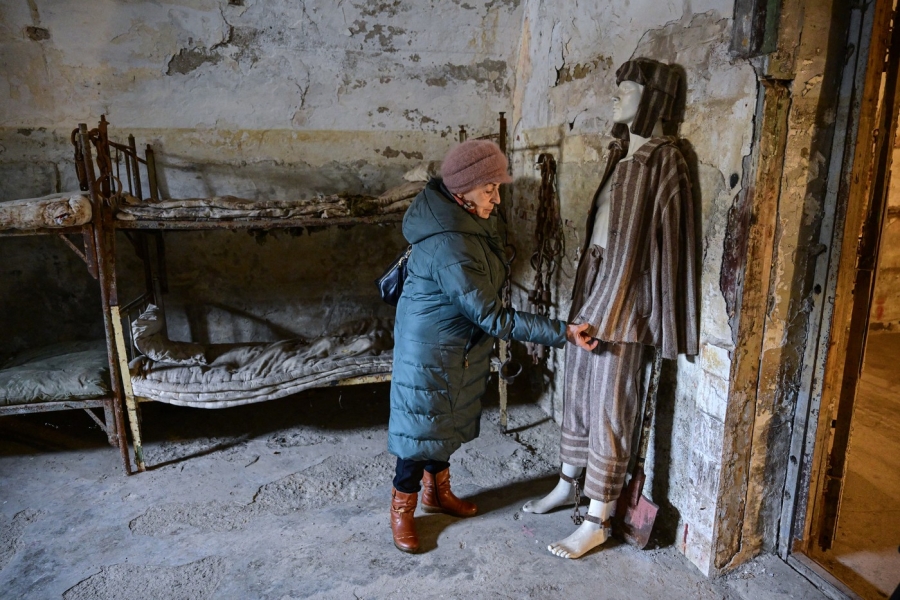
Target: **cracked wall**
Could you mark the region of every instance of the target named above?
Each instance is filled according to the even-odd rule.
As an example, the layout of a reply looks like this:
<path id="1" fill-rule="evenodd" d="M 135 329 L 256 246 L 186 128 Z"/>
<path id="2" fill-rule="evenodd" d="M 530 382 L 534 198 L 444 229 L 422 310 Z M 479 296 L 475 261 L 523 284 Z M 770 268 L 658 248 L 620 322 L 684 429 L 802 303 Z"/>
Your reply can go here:
<path id="1" fill-rule="evenodd" d="M 175 198 L 231 194 L 251 198 L 304 198 L 340 192 L 375 194 L 401 182 L 401 174 L 423 160 L 438 160 L 455 141 L 460 125 L 475 137 L 496 131 L 498 111 L 509 110 L 522 8 L 518 0 L 453 2 L 394 0 L 235 2 L 220 0 L 145 2 L 37 0 L 0 5 L 0 57 L 5 65 L 0 84 L 0 201 L 77 189 L 69 133 L 80 121 L 92 126 L 106 113 L 113 137 L 133 133 L 139 144 L 152 142 L 158 158 L 162 194 Z M 174 283 L 169 304 L 176 338 L 198 337 L 224 341 L 318 334 L 328 322 L 390 314 L 369 284 L 404 244 L 398 226 L 315 232 L 297 237 L 282 232 L 261 238 L 245 233 L 222 232 L 165 234 Z M 0 248 L 4 257 L 2 314 L 24 317 L 0 323 L 11 352 L 33 343 L 103 335 L 98 297 L 82 265 L 58 242 L 3 239 Z M 120 275 L 126 288 L 138 279 L 128 243 L 122 240 Z M 58 277 L 60 290 L 47 290 L 41 283 L 50 272 Z"/>
<path id="2" fill-rule="evenodd" d="M 744 164 L 751 147 L 757 88 L 755 72 L 745 61 L 733 61 L 728 53 L 733 3 L 725 1 L 677 1 L 575 6 L 562 2 L 525 2 L 523 34 L 516 69 L 515 107 L 512 120 L 515 185 L 511 213 L 522 225 L 512 229 L 518 248 L 532 248 L 538 176 L 533 164 L 541 151 L 554 154 L 559 164 L 558 186 L 565 234 L 565 251 L 554 277 L 554 314 L 565 318 L 590 201 L 601 176 L 607 154 L 616 68 L 631 57 L 645 56 L 680 67 L 686 80 L 686 106 L 678 129 L 698 194 L 701 264 L 701 347 L 699 357 L 679 357 L 677 364 L 665 367 L 648 462 L 653 468 L 646 488 L 661 506 L 659 521 L 665 530 L 664 538 L 677 546 L 703 573 L 714 573 L 715 514 L 719 488 L 725 414 L 735 336 L 729 316 L 728 286 L 723 284 L 729 212 L 744 184 Z M 558 418 L 561 414 L 563 353 L 554 350 L 543 372 L 532 373 L 532 388 L 540 393 L 544 407 Z M 528 289 L 534 274 L 521 257 L 513 274 L 517 284 Z M 525 294 L 519 293 L 514 303 L 525 305 Z"/>
<path id="3" fill-rule="evenodd" d="M 115 125 L 130 128 L 248 130 L 300 129 L 330 131 L 383 130 L 454 131 L 460 123 L 476 127 L 490 127 L 510 88 L 511 49 L 518 39 L 521 18 L 517 3 L 473 2 L 469 8 L 442 6 L 439 19 L 435 18 L 436 2 L 339 2 L 305 1 L 247 2 L 238 7 L 219 0 L 205 0 L 195 3 L 123 3 L 101 0 L 77 4 L 35 0 L 36 11 L 29 11 L 25 4 L 4 7 L 0 19 L 4 34 L 3 54 L 8 66 L 1 84 L 10 100 L 0 111 L 3 126 L 67 126 L 105 111 Z M 410 123 L 403 111 L 416 108 L 433 121 Z M 36 21 L 49 32 L 36 41 L 25 30 Z M 378 106 L 388 107 L 388 112 L 369 114 Z"/>

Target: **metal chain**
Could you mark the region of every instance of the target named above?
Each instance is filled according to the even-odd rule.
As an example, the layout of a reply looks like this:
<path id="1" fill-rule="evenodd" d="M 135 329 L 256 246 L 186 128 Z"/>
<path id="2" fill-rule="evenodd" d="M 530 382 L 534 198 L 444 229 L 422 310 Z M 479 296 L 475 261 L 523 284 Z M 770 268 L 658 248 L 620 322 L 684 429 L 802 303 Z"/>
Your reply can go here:
<path id="1" fill-rule="evenodd" d="M 71 135 L 71 141 L 74 147 L 74 157 L 76 169 L 76 173 L 79 183 L 79 187 L 81 191 L 88 191 L 89 187 L 84 162 L 84 157 L 77 137 L 79 133 L 79 129 L 75 128 Z"/>
<path id="2" fill-rule="evenodd" d="M 551 154 L 543 153 L 538 156 L 537 162 L 541 172 L 541 181 L 539 189 L 535 231 L 535 251 L 530 260 L 531 266 L 535 273 L 532 288 L 528 293 L 529 309 L 534 313 L 543 316 L 548 316 L 552 305 L 551 278 L 558 265 L 558 258 L 564 254 L 564 236 L 559 204 L 557 180 L 557 163 Z M 546 359 L 546 347 L 530 343 L 526 345 L 534 365 L 538 365 Z"/>
<path id="3" fill-rule="evenodd" d="M 517 249 L 513 244 L 509 242 L 508 224 L 506 212 L 501 210 L 499 215 L 504 225 L 505 263 L 506 278 L 501 289 L 501 302 L 504 307 L 509 307 L 512 303 L 511 296 L 512 268 L 512 264 L 516 257 L 517 253 Z M 522 365 L 517 362 L 513 357 L 512 353 L 507 349 L 507 357 L 500 367 L 499 376 L 509 384 L 522 372 Z"/>
<path id="4" fill-rule="evenodd" d="M 113 164 L 108 152 L 108 145 L 104 143 L 100 130 L 95 128 L 88 132 L 88 136 L 89 142 L 93 144 L 96 151 L 96 162 L 98 169 L 98 175 L 94 183 L 99 186 L 104 179 L 108 180 L 110 184 L 110 196 L 104 199 L 105 203 L 112 208 L 119 206 L 124 200 L 124 188 L 122 182 L 117 173 L 113 171 Z"/>
<path id="5" fill-rule="evenodd" d="M 580 512 L 581 496 L 581 491 L 578 479 L 576 477 L 573 482 L 574 490 L 574 499 L 575 505 L 573 514 L 571 518 L 576 526 L 583 524 L 584 518 Z"/>

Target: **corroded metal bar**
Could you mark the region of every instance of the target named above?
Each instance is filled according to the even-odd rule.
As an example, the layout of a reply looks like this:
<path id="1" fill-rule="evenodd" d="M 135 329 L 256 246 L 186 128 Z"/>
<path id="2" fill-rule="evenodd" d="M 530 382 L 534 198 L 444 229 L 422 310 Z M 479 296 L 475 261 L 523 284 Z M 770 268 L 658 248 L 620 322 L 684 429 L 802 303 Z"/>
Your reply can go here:
<path id="1" fill-rule="evenodd" d="M 498 392 L 500 416 L 499 414 L 501 428 L 505 433 L 508 428 L 508 384 L 505 378 L 499 375 L 498 380 Z M 508 360 L 510 355 L 509 350 L 509 343 L 505 340 L 500 339 L 498 345 L 498 351 L 500 363 L 504 363 Z"/>
<path id="2" fill-rule="evenodd" d="M 110 398 L 109 400 L 105 401 L 103 406 L 104 414 L 104 420 L 107 425 L 106 430 L 109 444 L 114 447 L 119 447 L 120 435 L 120 431 L 115 416 L 115 398 Z"/>
<path id="3" fill-rule="evenodd" d="M 149 291 L 142 294 L 133 300 L 124 305 L 119 308 L 120 314 L 124 314 L 127 316 L 132 309 L 136 307 L 149 300 L 151 296 Z"/>
<path id="4" fill-rule="evenodd" d="M 106 424 L 102 421 L 88 408 L 79 406 L 80 407 L 72 407 L 75 408 L 83 408 L 84 412 L 86 412 L 94 422 L 98 424 L 98 425 L 105 433 L 109 434 Z"/>
<path id="5" fill-rule="evenodd" d="M 97 260 L 97 252 L 94 238 L 92 225 L 90 223 L 83 226 L 81 231 L 86 260 L 89 273 L 95 280 L 99 278 L 99 274 Z"/>
<path id="6" fill-rule="evenodd" d="M 151 146 L 147 143 L 145 153 L 148 175 L 148 180 L 150 195 L 150 200 L 154 202 L 159 201 L 157 174 L 154 151 Z"/>
<path id="7" fill-rule="evenodd" d="M 24 229 L 8 229 L 0 230 L 0 237 L 16 237 L 40 235 L 54 235 L 62 233 L 71 234 L 76 234 L 81 232 L 83 226 L 68 226 L 70 227 L 50 228 Z"/>
<path id="8" fill-rule="evenodd" d="M 498 379 L 498 391 L 500 414 L 500 425 L 502 430 L 506 432 L 508 428 L 508 385 L 507 380 L 501 376 Z M 507 155 L 507 122 L 505 116 L 505 112 L 499 112 L 499 146 L 503 154 Z M 510 359 L 509 342 L 501 339 L 498 344 L 498 351 L 501 365 L 505 363 Z"/>
<path id="9" fill-rule="evenodd" d="M 8 405 L 0 407 L 0 416 L 49 412 L 71 409 L 80 409 L 88 407 L 101 408 L 110 401 L 105 398 L 97 398 L 95 399 L 88 399 L 78 400 L 75 406 L 72 402 L 62 401 L 33 403 L 13 405 Z"/>
<path id="10" fill-rule="evenodd" d="M 128 139 L 128 151 L 126 154 L 130 159 L 133 173 L 134 195 L 139 200 L 143 200 L 143 194 L 140 173 L 139 163 L 135 139 L 133 135 L 129 134 Z"/>
<path id="11" fill-rule="evenodd" d="M 143 452 L 141 429 L 141 417 L 138 404 L 134 396 L 131 378 L 126 358 L 127 352 L 125 345 L 120 313 L 118 306 L 111 306 L 111 311 L 116 349 L 116 353 L 119 363 L 130 427 L 137 469 L 142 472 L 146 470 Z"/>
<path id="12" fill-rule="evenodd" d="M 133 196 L 135 195 L 133 182 L 132 167 L 132 162 L 131 157 L 129 153 L 125 151 L 121 151 L 117 148 L 117 153 L 120 152 L 124 155 L 124 161 L 126 169 L 126 176 L 128 183 L 128 193 Z"/>
<path id="13" fill-rule="evenodd" d="M 62 234 L 58 234 L 58 237 L 84 262 L 89 266 L 89 261 L 85 253 L 71 242 L 66 236 Z"/>
<path id="14" fill-rule="evenodd" d="M 116 148 L 114 153 L 115 157 L 114 164 L 115 162 L 115 176 L 120 182 L 121 180 L 120 157 L 120 151 Z M 111 153 L 114 149 L 110 147 L 109 149 Z"/>
<path id="15" fill-rule="evenodd" d="M 111 318 L 111 307 L 117 303 L 115 284 L 115 263 L 113 254 L 105 236 L 110 217 L 106 210 L 104 198 L 98 193 L 88 131 L 85 124 L 80 124 L 78 139 L 84 162 L 86 176 L 94 212 L 93 224 L 94 244 L 96 252 L 98 273 L 103 311 L 107 352 L 110 371 L 110 385 L 113 396 L 113 402 L 117 432 L 124 432 L 124 414 L 122 408 L 122 389 Z M 126 438 L 123 433 L 117 436 L 126 474 L 132 473 Z"/>
<path id="16" fill-rule="evenodd" d="M 108 143 L 108 123 L 102 114 L 97 130 L 99 134 L 97 144 L 98 161 L 101 165 L 99 176 L 101 177 L 101 192 L 104 198 L 109 198 L 111 194 L 112 187 L 111 187 L 112 171 L 109 167 L 111 164 L 111 158 L 110 149 Z M 88 171 L 89 176 L 93 175 Z M 105 168 L 101 167 L 105 164 Z"/>

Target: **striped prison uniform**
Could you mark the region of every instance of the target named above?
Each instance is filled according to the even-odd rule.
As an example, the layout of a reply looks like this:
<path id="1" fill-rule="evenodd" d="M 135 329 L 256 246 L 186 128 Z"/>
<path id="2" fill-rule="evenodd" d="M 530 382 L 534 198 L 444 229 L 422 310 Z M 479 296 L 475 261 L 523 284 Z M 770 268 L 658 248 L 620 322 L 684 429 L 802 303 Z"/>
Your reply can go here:
<path id="1" fill-rule="evenodd" d="M 591 324 L 590 334 L 602 341 L 592 353 L 572 347 L 567 350 L 564 379 L 565 391 L 560 455 L 563 462 L 586 468 L 585 496 L 604 502 L 616 500 L 624 483 L 638 408 L 644 345 L 661 348 L 663 357 L 673 359 L 680 353 L 697 354 L 698 319 L 694 232 L 694 209 L 686 164 L 672 138 L 652 138 L 636 152 L 631 160 L 620 162 L 626 147 L 619 141 L 612 142 L 609 161 L 589 215 L 586 245 L 591 238 L 600 190 L 610 177 L 608 249 L 585 245 L 576 278 L 570 322 Z"/>
<path id="2" fill-rule="evenodd" d="M 564 375 L 565 395 L 561 433 L 560 456 L 562 462 L 586 469 L 584 489 L 585 495 L 593 500 L 607 502 L 615 500 L 621 492 L 631 451 L 633 432 L 639 401 L 639 380 L 642 364 L 643 345 L 635 343 L 615 343 L 601 342 L 594 351 L 589 352 L 573 347 L 567 349 Z M 582 259 L 577 275 L 572 311 L 577 313 L 591 292 L 603 261 L 603 249 L 593 244 Z"/>

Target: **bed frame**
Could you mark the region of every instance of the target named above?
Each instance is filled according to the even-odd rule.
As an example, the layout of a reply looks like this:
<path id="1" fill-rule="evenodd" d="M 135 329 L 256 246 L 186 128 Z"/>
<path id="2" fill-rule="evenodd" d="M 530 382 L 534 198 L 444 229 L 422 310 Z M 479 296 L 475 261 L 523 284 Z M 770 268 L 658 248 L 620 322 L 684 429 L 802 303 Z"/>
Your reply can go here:
<path id="1" fill-rule="evenodd" d="M 153 399 L 134 396 L 127 357 L 135 357 L 138 353 L 131 335 L 131 319 L 149 304 L 156 304 L 164 314 L 163 298 L 168 289 L 164 243 L 161 232 L 165 230 L 244 229 L 262 230 L 401 222 L 403 213 L 351 217 L 307 218 L 258 218 L 235 220 L 116 220 L 115 212 L 120 193 L 126 192 L 141 202 L 152 203 L 160 201 L 154 152 L 150 145 L 145 145 L 143 157 L 139 155 L 134 137 L 129 135 L 126 145 L 109 140 L 106 117 L 101 117 L 98 127 L 90 132 L 83 123 L 79 128 L 80 138 L 91 143 L 96 150 L 99 175 L 94 180 L 94 166 L 90 147 L 82 149 L 92 200 L 99 208 L 97 254 L 101 270 L 106 276 L 101 282 L 106 291 L 103 295 L 104 315 L 109 315 L 110 338 L 115 346 L 109 352 L 118 362 L 117 372 L 121 378 L 121 389 L 128 417 L 134 452 L 134 461 L 138 471 L 145 471 L 147 467 L 143 449 L 140 404 Z M 145 291 L 134 299 L 120 306 L 117 290 L 115 265 L 117 252 L 115 233 L 118 229 L 124 232 L 144 266 Z M 335 381 L 331 387 L 390 381 L 391 372 L 378 373 Z M 478 139 L 494 139 L 506 153 L 506 119 L 501 112 L 499 132 Z M 501 423 L 506 428 L 506 381 L 500 376 Z M 499 361 L 493 361 L 492 370 L 500 370 L 500 361 L 509 361 L 508 343 L 501 341 L 499 347 Z M 464 128 L 460 128 L 459 139 L 465 141 L 467 134 Z M 149 192 L 149 198 L 143 198 L 143 182 Z"/>
<path id="2" fill-rule="evenodd" d="M 91 203 L 92 216 L 90 221 L 80 226 L 60 227 L 43 227 L 24 230 L 18 229 L 0 229 L 0 237 L 27 236 L 57 236 L 85 263 L 89 273 L 99 284 L 104 316 L 106 349 L 109 364 L 110 394 L 93 398 L 19 404 L 0 406 L 0 416 L 67 410 L 83 409 L 106 434 L 110 445 L 119 448 L 126 471 L 130 474 L 131 470 L 124 425 L 122 378 L 112 328 L 112 314 L 107 310 L 109 288 L 112 278 L 105 264 L 100 258 L 99 249 L 106 234 L 102 219 L 101 196 L 90 191 L 97 186 L 91 174 L 90 145 L 85 131 L 75 130 L 72 135 L 81 190 L 88 193 Z M 80 236 L 81 248 L 72 241 L 68 236 Z M 103 408 L 103 420 L 93 411 L 97 408 Z"/>

